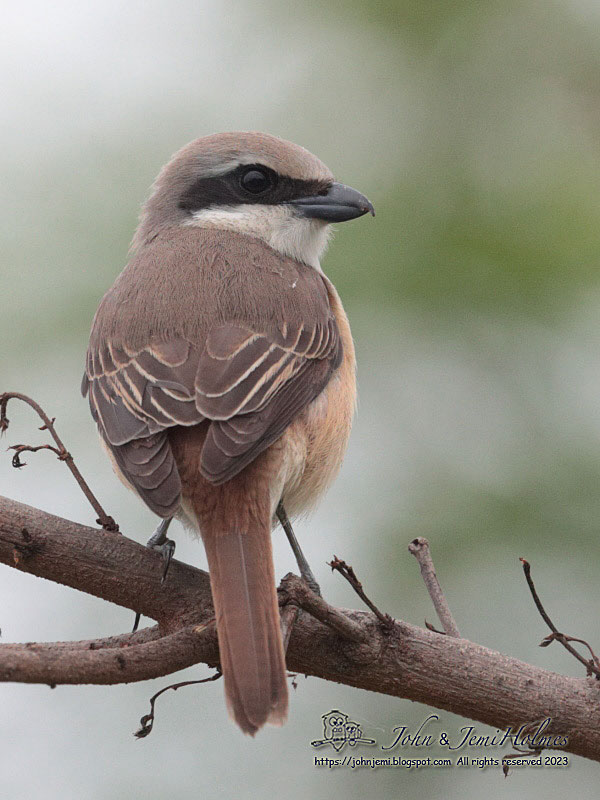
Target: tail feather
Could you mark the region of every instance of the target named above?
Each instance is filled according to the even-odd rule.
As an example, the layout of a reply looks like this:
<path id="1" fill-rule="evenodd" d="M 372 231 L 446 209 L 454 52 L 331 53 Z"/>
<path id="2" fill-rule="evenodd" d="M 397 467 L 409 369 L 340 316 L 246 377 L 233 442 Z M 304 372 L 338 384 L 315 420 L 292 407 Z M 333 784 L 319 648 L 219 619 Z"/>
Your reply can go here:
<path id="1" fill-rule="evenodd" d="M 221 663 L 223 670 L 227 705 L 230 714 L 244 732 L 253 735 L 266 722 L 281 726 L 286 720 L 288 699 L 286 671 L 272 558 L 270 527 L 265 525 L 259 530 L 227 532 L 202 531 L 208 559 L 212 593 L 215 606 Z"/>

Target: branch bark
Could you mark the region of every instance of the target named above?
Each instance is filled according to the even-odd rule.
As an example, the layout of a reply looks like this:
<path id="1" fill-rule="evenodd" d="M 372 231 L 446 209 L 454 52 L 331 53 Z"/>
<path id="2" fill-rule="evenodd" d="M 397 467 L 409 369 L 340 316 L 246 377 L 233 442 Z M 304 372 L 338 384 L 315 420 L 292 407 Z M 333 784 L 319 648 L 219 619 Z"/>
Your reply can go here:
<path id="1" fill-rule="evenodd" d="M 282 603 L 302 607 L 288 636 L 287 665 L 290 670 L 376 692 L 417 701 L 500 728 L 515 727 L 550 716 L 552 724 L 545 732 L 568 737 L 568 744 L 562 750 L 600 761 L 600 683 L 592 678 L 572 678 L 544 670 L 463 639 L 446 636 L 398 621 L 386 628 L 371 612 L 332 608 L 288 577 L 280 590 Z M 0 645 L 0 680 L 48 683 L 124 683 L 164 675 L 198 662 L 218 665 L 218 651 L 208 574 L 174 560 L 167 581 L 161 585 L 161 556 L 116 533 L 90 528 L 0 497 L 0 563 L 61 583 L 154 618 L 159 625 L 140 632 L 86 642 Z"/>

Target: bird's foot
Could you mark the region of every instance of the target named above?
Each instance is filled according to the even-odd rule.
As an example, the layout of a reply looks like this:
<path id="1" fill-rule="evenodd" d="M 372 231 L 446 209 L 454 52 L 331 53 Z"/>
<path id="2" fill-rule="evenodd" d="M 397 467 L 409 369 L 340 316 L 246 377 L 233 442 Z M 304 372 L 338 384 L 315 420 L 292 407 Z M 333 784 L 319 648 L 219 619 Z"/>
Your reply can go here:
<path id="1" fill-rule="evenodd" d="M 163 558 L 164 564 L 161 580 L 161 585 L 165 582 L 169 568 L 176 546 L 175 541 L 167 538 L 166 534 L 172 518 L 162 519 L 155 531 L 146 544 L 147 548 L 160 552 Z M 137 612 L 132 630 L 133 634 L 137 629 L 139 625 L 141 614 Z"/>
<path id="2" fill-rule="evenodd" d="M 161 585 L 165 581 L 174 552 L 175 552 L 176 544 L 174 540 L 167 538 L 166 532 L 172 519 L 166 519 L 161 522 L 153 535 L 152 535 L 145 546 L 151 549 L 160 552 L 162 555 L 164 563 L 163 572 L 161 578 Z"/>

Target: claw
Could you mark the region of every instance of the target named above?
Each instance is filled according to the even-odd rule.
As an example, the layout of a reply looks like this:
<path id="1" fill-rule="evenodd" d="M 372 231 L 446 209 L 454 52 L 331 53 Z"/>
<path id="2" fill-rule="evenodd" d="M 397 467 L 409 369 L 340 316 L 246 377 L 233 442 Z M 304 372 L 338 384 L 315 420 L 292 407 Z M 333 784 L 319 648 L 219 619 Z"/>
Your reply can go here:
<path id="1" fill-rule="evenodd" d="M 166 533 L 173 518 L 162 519 L 155 531 L 146 544 L 147 548 L 161 552 L 164 561 L 164 565 L 161 580 L 161 586 L 165 582 L 173 555 L 175 551 L 176 543 L 172 540 L 167 538 Z M 132 632 L 135 633 L 139 625 L 141 614 L 137 612 Z"/>
<path id="2" fill-rule="evenodd" d="M 164 565 L 163 572 L 161 579 L 161 585 L 165 582 L 171 561 L 172 558 L 175 551 L 176 545 L 175 541 L 170 539 L 165 539 L 165 540 L 160 549 L 161 549 L 164 561 Z"/>

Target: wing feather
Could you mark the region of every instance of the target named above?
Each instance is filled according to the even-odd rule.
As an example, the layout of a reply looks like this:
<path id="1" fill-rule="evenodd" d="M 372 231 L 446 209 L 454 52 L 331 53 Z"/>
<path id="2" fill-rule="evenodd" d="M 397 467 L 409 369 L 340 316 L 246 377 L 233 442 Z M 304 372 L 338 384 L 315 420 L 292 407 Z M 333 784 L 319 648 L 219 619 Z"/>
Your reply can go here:
<path id="1" fill-rule="evenodd" d="M 150 340 L 146 346 L 133 347 L 127 339 L 128 325 L 123 325 L 124 334 L 120 340 L 112 326 L 103 334 L 102 323 L 95 323 L 88 351 L 81 393 L 88 395 L 93 416 L 122 473 L 153 511 L 163 516 L 172 516 L 180 501 L 181 484 L 168 437 L 169 428 L 205 423 L 207 430 L 199 467 L 205 478 L 216 484 L 229 480 L 281 436 L 296 415 L 321 393 L 342 361 L 342 347 L 336 322 L 331 310 L 324 281 L 306 267 L 306 291 L 302 312 L 294 305 L 299 291 L 288 301 L 297 309 L 285 320 L 274 305 L 271 323 L 264 311 L 257 312 L 254 321 L 229 322 L 217 321 L 190 337 L 172 336 L 164 340 Z"/>

